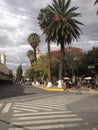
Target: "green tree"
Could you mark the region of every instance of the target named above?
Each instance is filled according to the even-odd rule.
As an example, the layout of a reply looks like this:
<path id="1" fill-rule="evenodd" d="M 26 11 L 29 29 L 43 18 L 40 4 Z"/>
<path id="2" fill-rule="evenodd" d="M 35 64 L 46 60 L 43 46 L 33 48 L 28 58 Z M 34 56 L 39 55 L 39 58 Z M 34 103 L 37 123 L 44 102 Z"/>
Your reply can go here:
<path id="1" fill-rule="evenodd" d="M 81 61 L 78 67 L 77 66 L 78 74 L 82 76 L 82 75 L 87 76 L 96 77 L 98 74 L 98 47 L 94 47 L 94 48 L 88 51 L 81 60 Z"/>
<path id="2" fill-rule="evenodd" d="M 53 42 L 57 42 L 57 46 L 59 43 L 61 47 L 61 59 L 59 71 L 59 79 L 63 79 L 62 78 L 63 75 L 62 75 L 64 67 L 64 61 L 65 57 L 64 46 L 67 44 L 71 44 L 71 42 L 75 39 L 76 41 L 79 37 L 81 32 L 81 28 L 80 30 L 79 25 L 83 25 L 82 23 L 77 20 L 77 17 L 81 15 L 80 13 L 76 13 L 76 9 L 77 11 L 78 7 L 70 7 L 71 0 L 53 0 L 53 1 L 52 5 L 48 5 L 47 9 L 48 11 L 48 15 L 46 15 L 46 16 L 48 20 L 48 23 L 46 19 L 46 23 L 47 27 L 46 25 L 44 29 L 44 34 L 46 34 L 46 41 L 48 42 L 52 41 Z M 45 24 L 45 21 L 44 22 Z"/>
<path id="3" fill-rule="evenodd" d="M 41 62 L 37 61 L 33 63 L 32 66 L 33 71 L 34 75 L 34 77 L 35 81 L 42 80 L 46 77 L 47 77 L 47 64 L 43 62 Z"/>
<path id="4" fill-rule="evenodd" d="M 35 62 L 37 58 L 36 57 L 36 49 L 40 42 L 40 38 L 38 34 L 34 33 L 31 33 L 28 38 L 28 41 L 31 46 L 34 50 L 34 54 Z"/>
<path id="5" fill-rule="evenodd" d="M 32 66 L 28 68 L 25 72 L 25 77 L 30 79 L 31 81 L 34 80 L 34 72 L 32 68 Z"/>
<path id="6" fill-rule="evenodd" d="M 34 61 L 34 51 L 32 50 L 28 50 L 27 52 L 27 56 L 29 59 L 31 64 L 31 66 Z"/>
<path id="7" fill-rule="evenodd" d="M 22 65 L 19 65 L 16 72 L 16 81 L 19 82 L 21 81 L 23 72 Z"/>
<path id="8" fill-rule="evenodd" d="M 38 21 L 39 25 L 43 31 L 43 33 L 45 29 L 48 25 L 50 21 L 50 17 L 49 12 L 47 7 L 45 8 L 40 10 L 40 12 L 38 16 L 38 19 L 39 23 Z M 50 43 L 48 39 L 47 43 L 48 53 L 48 79 L 50 83 L 51 81 L 51 61 L 50 48 Z M 49 16 L 49 17 L 48 18 L 48 16 Z M 47 35 L 47 34 L 46 33 L 46 35 Z"/>

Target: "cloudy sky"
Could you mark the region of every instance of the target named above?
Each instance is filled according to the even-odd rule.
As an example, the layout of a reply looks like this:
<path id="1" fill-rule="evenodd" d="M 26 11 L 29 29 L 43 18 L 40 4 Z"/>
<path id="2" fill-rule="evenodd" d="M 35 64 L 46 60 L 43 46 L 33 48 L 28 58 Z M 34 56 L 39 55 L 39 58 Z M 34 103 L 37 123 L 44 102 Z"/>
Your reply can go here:
<path id="1" fill-rule="evenodd" d="M 30 65 L 29 61 L 26 55 L 28 50 L 32 49 L 28 43 L 27 40 L 29 34 L 33 32 L 37 33 L 39 36 L 40 34 L 41 42 L 40 48 L 42 53 L 48 52 L 47 51 L 47 47 L 44 39 L 45 39 L 43 35 L 42 36 L 42 31 L 37 23 L 38 23 L 37 18 L 39 12 L 41 8 L 43 8 L 47 6 L 47 4 L 51 4 L 52 2 L 52 0 L 0 0 L 0 53 L 5 53 L 7 57 L 6 56 L 7 62 L 7 67 L 8 67 L 13 70 L 16 71 L 17 67 L 21 64 L 22 64 L 24 70 L 28 68 Z M 96 15 L 96 11 L 98 7 L 98 5 L 94 6 L 94 4 L 93 4 L 95 0 L 72 0 L 72 5 L 78 6 L 79 8 L 77 11 L 83 15 L 78 19 L 85 25 L 81 28 L 84 34 L 81 34 L 80 39 L 76 42 L 72 43 L 72 46 L 78 47 L 86 51 L 90 49 L 95 46 L 98 46 L 98 15 Z M 53 50 L 58 49 L 60 48 L 53 44 L 52 43 L 51 48 Z"/>

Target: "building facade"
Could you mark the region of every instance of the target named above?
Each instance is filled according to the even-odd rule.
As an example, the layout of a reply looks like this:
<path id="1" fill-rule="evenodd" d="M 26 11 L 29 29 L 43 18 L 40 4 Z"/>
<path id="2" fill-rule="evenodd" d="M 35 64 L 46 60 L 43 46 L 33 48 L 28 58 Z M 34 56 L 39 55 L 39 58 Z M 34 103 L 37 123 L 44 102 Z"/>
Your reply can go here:
<path id="1" fill-rule="evenodd" d="M 9 69 L 6 65 L 6 55 L 4 53 L 0 53 L 0 80 L 11 81 L 13 80 L 13 71 Z"/>

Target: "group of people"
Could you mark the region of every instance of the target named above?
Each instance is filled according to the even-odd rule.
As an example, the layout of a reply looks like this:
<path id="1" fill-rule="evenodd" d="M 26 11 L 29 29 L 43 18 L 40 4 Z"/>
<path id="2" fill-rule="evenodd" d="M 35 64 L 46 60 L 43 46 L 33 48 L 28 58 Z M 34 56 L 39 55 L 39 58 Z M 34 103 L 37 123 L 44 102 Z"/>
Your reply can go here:
<path id="1" fill-rule="evenodd" d="M 97 80 L 92 78 L 91 80 L 84 80 L 86 81 L 82 80 L 84 81 L 80 80 L 75 80 L 75 82 L 73 83 L 69 80 L 70 81 L 65 81 L 65 85 L 63 85 L 67 87 L 65 88 L 70 88 L 75 87 L 77 91 L 76 90 L 76 94 L 82 94 L 81 91 L 81 87 L 83 87 L 83 86 L 89 90 L 93 89 L 96 90 L 98 89 L 98 84 Z"/>

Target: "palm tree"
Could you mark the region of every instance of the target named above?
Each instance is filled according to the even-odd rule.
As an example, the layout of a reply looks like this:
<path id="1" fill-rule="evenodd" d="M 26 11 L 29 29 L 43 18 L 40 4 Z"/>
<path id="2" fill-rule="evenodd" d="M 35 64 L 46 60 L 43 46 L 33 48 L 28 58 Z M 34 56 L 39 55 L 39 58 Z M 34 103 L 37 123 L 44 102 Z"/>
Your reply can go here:
<path id="1" fill-rule="evenodd" d="M 94 4 L 98 3 L 98 0 L 95 0 Z"/>
<path id="2" fill-rule="evenodd" d="M 48 8 L 47 7 L 45 8 L 40 10 L 40 12 L 38 16 L 38 19 L 39 23 L 38 21 L 39 25 L 43 31 L 44 31 L 44 30 L 48 25 L 50 21 L 49 18 L 50 18 Z M 51 60 L 50 47 L 50 43 L 51 42 L 47 41 L 48 53 L 48 79 L 50 83 L 51 81 Z M 49 16 L 49 17 L 48 18 L 48 16 Z"/>
<path id="3" fill-rule="evenodd" d="M 62 74 L 63 72 L 64 64 L 65 54 L 64 49 L 66 44 L 71 44 L 71 42 L 78 39 L 80 35 L 81 31 L 81 30 L 78 25 L 84 25 L 76 19 L 74 19 L 81 15 L 82 14 L 74 12 L 79 8 L 77 7 L 73 7 L 69 8 L 71 1 L 72 0 L 53 0 L 53 1 L 52 5 L 48 5 L 47 7 L 48 13 L 49 14 L 45 16 L 47 17 L 46 19 L 48 19 L 48 23 L 47 20 L 46 21 L 46 26 L 42 29 L 44 30 L 44 34 L 46 34 L 46 41 L 51 42 L 49 41 L 56 42 L 57 42 L 57 46 L 59 43 L 61 47 L 61 59 L 59 71 L 59 80 L 61 80 L 63 76 Z M 45 20 L 44 19 L 44 23 L 41 25 L 44 25 L 45 24 Z"/>
<path id="4" fill-rule="evenodd" d="M 35 60 L 35 62 L 37 58 L 36 57 L 36 49 L 40 42 L 40 38 L 38 34 L 34 33 L 31 33 L 28 38 L 28 41 L 31 46 L 34 50 L 34 54 Z"/>
<path id="5" fill-rule="evenodd" d="M 31 64 L 31 66 L 34 61 L 35 60 L 34 55 L 34 51 L 32 50 L 28 50 L 27 52 L 27 56 L 29 59 Z"/>
<path id="6" fill-rule="evenodd" d="M 98 0 L 95 0 L 94 4 L 98 4 Z M 97 13 L 98 15 L 98 11 L 97 9 Z"/>

